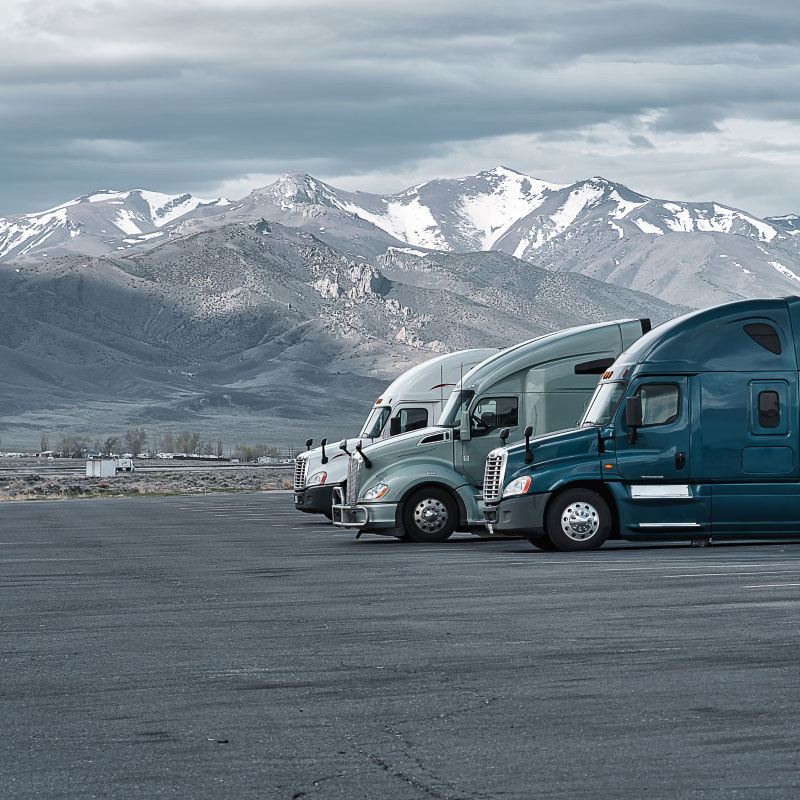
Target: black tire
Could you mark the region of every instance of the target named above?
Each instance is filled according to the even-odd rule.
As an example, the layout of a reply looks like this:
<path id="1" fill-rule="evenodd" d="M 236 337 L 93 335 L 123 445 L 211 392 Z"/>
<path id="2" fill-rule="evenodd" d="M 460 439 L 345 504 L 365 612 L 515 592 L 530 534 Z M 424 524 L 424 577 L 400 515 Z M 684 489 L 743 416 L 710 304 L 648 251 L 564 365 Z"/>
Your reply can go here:
<path id="1" fill-rule="evenodd" d="M 557 551 L 557 548 L 546 534 L 541 534 L 528 537 L 528 541 L 537 549 L 550 552 Z"/>
<path id="2" fill-rule="evenodd" d="M 548 537 L 556 549 L 562 551 L 583 551 L 597 549 L 605 542 L 612 530 L 612 515 L 608 504 L 601 495 L 588 489 L 577 488 L 564 491 L 552 500 L 545 515 L 545 529 Z"/>
<path id="3" fill-rule="evenodd" d="M 412 493 L 404 503 L 402 517 L 403 527 L 407 538 L 414 542 L 423 543 L 442 542 L 447 540 L 454 532 L 457 522 L 457 506 L 450 493 L 438 487 L 431 486 L 419 489 Z"/>

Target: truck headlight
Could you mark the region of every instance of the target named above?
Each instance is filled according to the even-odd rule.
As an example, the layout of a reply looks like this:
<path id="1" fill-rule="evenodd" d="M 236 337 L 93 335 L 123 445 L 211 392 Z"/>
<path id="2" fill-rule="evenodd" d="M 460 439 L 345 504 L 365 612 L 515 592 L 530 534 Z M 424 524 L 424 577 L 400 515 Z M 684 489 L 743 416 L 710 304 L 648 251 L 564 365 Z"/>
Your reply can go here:
<path id="1" fill-rule="evenodd" d="M 389 485 L 384 483 L 378 483 L 366 491 L 363 496 L 363 500 L 373 500 L 378 499 L 385 495 L 389 488 Z"/>
<path id="2" fill-rule="evenodd" d="M 327 472 L 321 471 L 315 473 L 308 478 L 306 482 L 306 486 L 311 486 L 320 485 L 324 484 L 327 476 Z"/>
<path id="3" fill-rule="evenodd" d="M 519 495 L 526 493 L 531 483 L 531 476 L 525 476 L 514 479 L 507 485 L 503 491 L 502 496 L 504 498 L 512 496 Z"/>

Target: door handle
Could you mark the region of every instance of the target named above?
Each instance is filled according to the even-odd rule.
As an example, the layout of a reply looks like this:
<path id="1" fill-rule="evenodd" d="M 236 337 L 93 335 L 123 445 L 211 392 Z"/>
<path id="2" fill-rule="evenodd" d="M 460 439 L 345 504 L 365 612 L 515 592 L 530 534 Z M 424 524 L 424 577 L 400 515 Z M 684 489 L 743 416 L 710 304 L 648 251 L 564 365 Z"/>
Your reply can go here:
<path id="1" fill-rule="evenodd" d="M 685 467 L 686 461 L 686 454 L 683 452 L 678 452 L 675 456 L 675 465 L 676 469 L 681 470 Z"/>

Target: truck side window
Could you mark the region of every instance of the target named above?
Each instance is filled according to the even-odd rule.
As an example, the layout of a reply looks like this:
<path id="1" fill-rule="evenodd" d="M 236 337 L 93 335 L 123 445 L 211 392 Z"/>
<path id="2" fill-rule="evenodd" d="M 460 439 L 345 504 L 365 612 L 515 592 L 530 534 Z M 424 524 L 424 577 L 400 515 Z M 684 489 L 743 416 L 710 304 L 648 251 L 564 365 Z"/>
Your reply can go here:
<path id="1" fill-rule="evenodd" d="M 403 433 L 424 428 L 428 426 L 428 411 L 424 408 L 402 408 L 399 415 L 400 425 L 400 432 Z"/>
<path id="2" fill-rule="evenodd" d="M 672 384 L 647 384 L 640 387 L 637 391 L 642 401 L 642 427 L 673 423 L 679 417 L 679 388 Z"/>
<path id="3" fill-rule="evenodd" d="M 480 399 L 471 416 L 471 430 L 472 436 L 482 436 L 492 430 L 504 427 L 515 427 L 519 424 L 518 419 L 518 397 L 486 397 Z"/>
<path id="4" fill-rule="evenodd" d="M 781 342 L 778 334 L 774 327 L 766 323 L 748 323 L 743 326 L 746 334 L 756 343 L 773 354 L 780 355 L 782 352 Z"/>
<path id="5" fill-rule="evenodd" d="M 780 424 L 780 407 L 779 396 L 776 391 L 763 391 L 758 393 L 758 424 L 764 428 L 777 428 Z"/>

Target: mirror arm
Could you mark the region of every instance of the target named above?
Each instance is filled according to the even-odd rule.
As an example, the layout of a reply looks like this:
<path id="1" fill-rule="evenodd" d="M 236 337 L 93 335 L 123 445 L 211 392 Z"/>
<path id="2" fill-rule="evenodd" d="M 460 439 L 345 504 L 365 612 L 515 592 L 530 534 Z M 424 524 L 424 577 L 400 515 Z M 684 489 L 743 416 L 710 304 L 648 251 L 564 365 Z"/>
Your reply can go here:
<path id="1" fill-rule="evenodd" d="M 370 459 L 362 451 L 362 445 L 360 441 L 356 444 L 355 449 L 359 454 L 363 460 L 365 466 L 368 470 L 372 467 L 372 463 Z"/>
<path id="2" fill-rule="evenodd" d="M 524 432 L 525 440 L 525 450 L 524 463 L 529 464 L 533 463 L 534 459 L 533 453 L 530 447 L 530 438 L 533 432 L 533 428 L 530 425 L 525 428 Z"/>
<path id="3" fill-rule="evenodd" d="M 328 440 L 324 437 L 321 441 L 322 455 L 321 459 L 321 463 L 324 464 L 328 463 L 328 459 L 325 448 Z"/>

